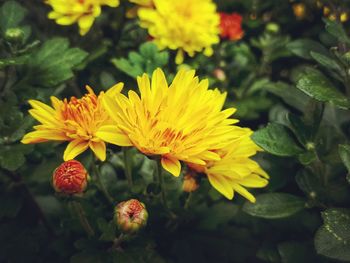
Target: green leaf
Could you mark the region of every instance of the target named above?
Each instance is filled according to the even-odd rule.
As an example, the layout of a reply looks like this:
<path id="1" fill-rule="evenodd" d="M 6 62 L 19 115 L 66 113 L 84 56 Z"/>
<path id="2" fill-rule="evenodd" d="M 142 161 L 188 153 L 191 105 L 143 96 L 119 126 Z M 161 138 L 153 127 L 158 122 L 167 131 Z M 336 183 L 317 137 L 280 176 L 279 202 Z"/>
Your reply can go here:
<path id="1" fill-rule="evenodd" d="M 31 84 L 46 87 L 53 87 L 74 76 L 72 70 L 87 57 L 88 53 L 78 48 L 69 48 L 69 43 L 67 39 L 63 38 L 54 38 L 45 42 L 41 48 L 36 52 L 33 55 L 28 65 L 29 72 L 28 76 Z"/>
<path id="2" fill-rule="evenodd" d="M 338 72 L 342 73 L 343 69 L 342 68 L 337 62 L 335 59 L 313 51 L 310 52 L 312 53 L 310 53 L 313 59 L 314 59 L 320 64 L 328 69 L 332 69 Z"/>
<path id="3" fill-rule="evenodd" d="M 28 11 L 16 2 L 14 1 L 8 1 L 3 4 L 0 9 L 0 26 L 4 34 L 7 29 L 13 28 L 18 26 L 24 18 L 27 12 Z"/>
<path id="4" fill-rule="evenodd" d="M 319 71 L 315 69 L 311 68 L 306 68 L 306 72 L 298 81 L 296 87 L 311 97 L 317 100 L 330 103 L 340 108 L 344 108 L 346 109 L 350 107 L 350 101 L 342 93 L 338 91 L 330 81 Z"/>
<path id="5" fill-rule="evenodd" d="M 283 156 L 293 156 L 303 152 L 303 149 L 299 147 L 294 139 L 286 127 L 280 124 L 274 123 L 270 123 L 266 127 L 255 132 L 252 137 L 255 143 L 261 147 L 268 152 L 276 155 Z"/>
<path id="6" fill-rule="evenodd" d="M 154 43 L 150 42 L 145 42 L 147 43 L 142 44 L 139 49 L 141 55 L 145 58 L 153 58 L 158 51 L 158 49 L 156 45 Z"/>
<path id="7" fill-rule="evenodd" d="M 231 203 L 219 203 L 214 205 L 209 209 L 205 209 L 200 215 L 201 220 L 202 219 L 199 224 L 199 227 L 205 229 L 210 229 L 214 230 L 215 229 L 219 226 L 225 224 L 231 219 L 238 213 L 238 206 L 235 205 Z"/>
<path id="8" fill-rule="evenodd" d="M 288 217 L 304 209 L 304 200 L 301 198 L 290 194 L 282 193 L 269 193 L 265 194 L 257 195 L 255 203 L 246 202 L 243 207 L 243 211 L 253 216 L 258 217 L 270 219 L 275 219 Z"/>
<path id="9" fill-rule="evenodd" d="M 314 258 L 313 257 L 313 249 L 312 244 L 308 244 L 304 242 L 300 242 L 300 241 L 296 242 L 288 241 L 290 242 L 285 242 L 278 244 L 278 251 L 281 257 L 281 262 L 286 263 L 301 263 L 305 262 L 306 263 L 313 262 Z"/>
<path id="10" fill-rule="evenodd" d="M 309 99 L 310 101 L 311 99 L 310 98 L 298 89 L 293 86 L 287 84 L 283 82 L 277 82 L 265 87 L 266 90 L 279 97 L 288 104 L 301 111 L 302 111 L 307 107 Z"/>
<path id="11" fill-rule="evenodd" d="M 102 234 L 101 235 L 99 239 L 99 240 L 106 241 L 113 241 L 116 237 L 116 225 L 113 219 L 112 221 L 108 222 L 103 218 L 98 218 L 97 223 L 100 230 Z"/>
<path id="12" fill-rule="evenodd" d="M 155 44 L 150 42 L 148 42 L 141 45 L 138 53 L 134 51 L 130 52 L 127 59 L 123 58 L 113 58 L 111 61 L 114 66 L 126 74 L 134 78 L 143 74 L 143 73 L 147 73 L 150 77 L 154 70 L 158 67 L 162 67 L 168 63 L 169 57 L 168 52 L 164 51 L 160 52 Z"/>
<path id="13" fill-rule="evenodd" d="M 306 59 L 312 59 L 311 52 L 316 52 L 324 55 L 329 54 L 328 50 L 322 45 L 319 43 L 315 41 L 308 39 L 298 39 L 287 44 L 287 48 L 293 53 L 298 56 L 302 57 Z"/>
<path id="14" fill-rule="evenodd" d="M 122 58 L 120 59 L 112 59 L 111 62 L 113 65 L 123 72 L 130 76 L 134 78 L 135 77 L 142 75 L 143 71 L 142 67 L 140 65 L 136 64 L 132 65 L 127 59 Z"/>
<path id="15" fill-rule="evenodd" d="M 349 173 L 350 173 L 350 144 L 342 144 L 344 145 L 339 145 L 338 150 L 340 156 L 343 162 Z"/>
<path id="16" fill-rule="evenodd" d="M 305 124 L 301 118 L 289 112 L 287 115 L 287 118 L 290 124 L 290 128 L 291 128 L 301 144 L 306 145 L 309 141 L 311 137 L 311 129 L 308 129 L 308 128 Z"/>
<path id="17" fill-rule="evenodd" d="M 346 33 L 346 32 L 343 27 L 342 24 L 337 21 L 333 21 L 328 19 L 323 19 L 326 24 L 326 29 L 327 31 L 341 42 L 345 43 L 350 44 L 350 40 Z"/>
<path id="18" fill-rule="evenodd" d="M 324 225 L 320 227 L 316 233 L 314 241 L 316 250 L 319 254 L 335 259 L 345 261 L 350 261 L 350 209 L 331 208 L 322 213 L 322 216 L 324 221 Z"/>
<path id="19" fill-rule="evenodd" d="M 23 145 L 15 145 L 13 146 L 4 146 L 0 151 L 0 166 L 10 171 L 14 171 L 21 167 L 25 162 L 25 158 L 24 155 L 26 152 L 25 146 Z"/>

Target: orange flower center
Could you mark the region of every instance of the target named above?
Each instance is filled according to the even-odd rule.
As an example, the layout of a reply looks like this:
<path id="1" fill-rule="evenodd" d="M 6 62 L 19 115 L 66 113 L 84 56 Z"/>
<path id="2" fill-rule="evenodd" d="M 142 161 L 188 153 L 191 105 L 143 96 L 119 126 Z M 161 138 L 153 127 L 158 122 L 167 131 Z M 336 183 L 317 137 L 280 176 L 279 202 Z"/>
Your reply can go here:
<path id="1" fill-rule="evenodd" d="M 82 139 L 87 140 L 94 138 L 97 130 L 102 124 L 105 124 L 105 121 L 109 119 L 108 115 L 102 107 L 100 99 L 94 94 L 92 90 L 88 89 L 90 92 L 83 97 L 79 99 L 75 97 L 71 97 L 69 101 L 66 98 L 63 102 L 63 105 L 61 109 L 61 117 L 64 121 L 66 129 L 66 134 L 73 139 L 75 139 L 78 137 Z"/>

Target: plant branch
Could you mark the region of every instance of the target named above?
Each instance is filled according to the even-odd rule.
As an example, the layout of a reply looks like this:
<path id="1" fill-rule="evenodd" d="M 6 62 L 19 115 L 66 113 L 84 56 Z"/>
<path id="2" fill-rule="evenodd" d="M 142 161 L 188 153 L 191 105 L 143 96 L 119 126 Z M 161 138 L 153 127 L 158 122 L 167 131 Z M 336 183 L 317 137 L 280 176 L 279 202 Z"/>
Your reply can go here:
<path id="1" fill-rule="evenodd" d="M 86 216 L 85 212 L 83 208 L 79 202 L 72 200 L 74 201 L 70 201 L 70 203 L 74 211 L 78 216 L 80 223 L 89 237 L 91 237 L 95 235 L 95 233 L 88 220 Z"/>
<path id="2" fill-rule="evenodd" d="M 105 186 L 101 179 L 101 175 L 98 167 L 94 158 L 94 156 L 92 156 L 93 160 L 92 161 L 92 169 L 95 176 L 96 182 L 97 180 L 98 187 L 101 191 L 107 200 L 110 204 L 113 204 L 114 202 L 112 197 Z"/>

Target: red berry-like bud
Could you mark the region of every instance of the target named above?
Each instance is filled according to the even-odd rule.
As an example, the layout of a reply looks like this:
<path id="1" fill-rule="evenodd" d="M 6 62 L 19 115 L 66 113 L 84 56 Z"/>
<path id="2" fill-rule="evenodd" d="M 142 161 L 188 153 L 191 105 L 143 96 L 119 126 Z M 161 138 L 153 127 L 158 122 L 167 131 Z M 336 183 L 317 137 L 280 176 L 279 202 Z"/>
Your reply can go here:
<path id="1" fill-rule="evenodd" d="M 148 213 L 144 204 L 135 199 L 130 199 L 130 200 L 122 202 L 117 205 L 115 209 L 115 219 L 118 226 L 121 231 L 125 233 L 134 233 L 136 232 L 147 224 Z"/>
<path id="2" fill-rule="evenodd" d="M 88 174 L 83 165 L 78 161 L 74 160 L 70 160 L 63 163 L 54 171 L 53 176 L 53 186 L 56 191 L 62 193 L 71 195 L 72 194 L 77 194 L 81 193 L 85 190 L 87 186 L 87 182 Z"/>

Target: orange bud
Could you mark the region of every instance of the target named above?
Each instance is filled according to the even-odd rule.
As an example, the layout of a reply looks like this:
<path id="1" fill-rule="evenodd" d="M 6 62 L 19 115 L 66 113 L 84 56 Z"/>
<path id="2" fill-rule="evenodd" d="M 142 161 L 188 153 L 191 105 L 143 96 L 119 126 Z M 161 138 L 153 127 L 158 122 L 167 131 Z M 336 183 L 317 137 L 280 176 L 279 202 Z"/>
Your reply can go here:
<path id="1" fill-rule="evenodd" d="M 300 19 L 305 18 L 306 14 L 306 8 L 305 4 L 301 3 L 297 3 L 293 5 L 293 11 L 295 16 Z"/>
<path id="2" fill-rule="evenodd" d="M 55 170 L 53 174 L 53 186 L 56 192 L 72 195 L 70 194 L 77 194 L 81 193 L 86 189 L 87 185 L 87 180 L 88 174 L 83 165 L 78 161 L 74 160 L 70 160 L 63 163 L 57 168 Z"/>
<path id="3" fill-rule="evenodd" d="M 182 187 L 184 192 L 189 192 L 187 193 L 193 192 L 197 190 L 199 186 L 197 179 L 190 173 L 189 173 L 184 176 L 184 179 Z"/>
<path id="4" fill-rule="evenodd" d="M 144 204 L 135 199 L 130 199 L 130 200 L 122 202 L 117 205 L 115 209 L 115 218 L 117 225 L 122 232 L 127 233 L 134 233 L 136 232 L 147 224 L 148 213 Z"/>

